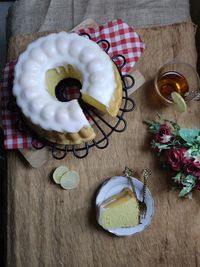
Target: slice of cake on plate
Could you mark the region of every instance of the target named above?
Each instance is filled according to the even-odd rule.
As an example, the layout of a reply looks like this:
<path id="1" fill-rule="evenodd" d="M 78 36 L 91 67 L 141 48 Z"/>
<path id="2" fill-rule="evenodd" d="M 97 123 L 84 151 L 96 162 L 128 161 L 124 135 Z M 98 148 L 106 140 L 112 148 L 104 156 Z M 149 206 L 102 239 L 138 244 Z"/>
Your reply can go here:
<path id="1" fill-rule="evenodd" d="M 124 227 L 133 227 L 139 224 L 139 214 L 140 214 L 138 201 L 135 195 L 132 190 L 128 188 L 124 188 L 121 192 L 113 196 L 106 200 L 100 205 L 99 210 L 99 224 L 105 229 L 112 229 Z"/>

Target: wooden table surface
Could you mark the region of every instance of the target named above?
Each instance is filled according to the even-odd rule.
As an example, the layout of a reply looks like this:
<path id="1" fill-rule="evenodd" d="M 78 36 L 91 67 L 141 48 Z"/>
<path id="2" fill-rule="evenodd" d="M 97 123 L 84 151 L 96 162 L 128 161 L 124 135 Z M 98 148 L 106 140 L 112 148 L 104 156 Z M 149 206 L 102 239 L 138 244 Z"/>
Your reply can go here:
<path id="1" fill-rule="evenodd" d="M 61 161 L 50 160 L 44 165 L 37 169 L 30 168 L 17 151 L 8 152 L 7 221 L 7 265 L 14 267 L 24 267 L 47 266 L 57 267 L 62 266 L 70 267 L 79 266 L 103 267 L 150 266 L 200 266 L 200 192 L 194 192 L 192 200 L 178 198 L 178 191 L 171 190 L 170 174 L 160 169 L 158 162 L 149 147 L 149 138 L 147 134 L 146 127 L 142 122 L 146 118 L 155 118 L 158 110 L 165 118 L 176 119 L 183 127 L 194 126 L 200 127 L 199 113 L 200 109 L 198 102 L 191 106 L 186 114 L 178 114 L 171 107 L 164 108 L 156 104 L 153 92 L 152 80 L 158 68 L 163 64 L 175 58 L 195 65 L 196 59 L 194 36 L 195 29 L 193 25 L 187 23 L 172 26 L 138 30 L 143 40 L 146 44 L 146 50 L 136 67 L 143 73 L 147 81 L 145 85 L 134 93 L 133 97 L 137 104 L 136 110 L 126 115 L 128 126 L 125 132 L 121 134 L 114 133 L 110 138 L 110 145 L 104 150 L 93 149 L 85 159 L 77 159 L 71 156 Z M 96 222 L 95 205 L 96 191 L 105 179 L 114 175 L 121 175 L 125 165 L 134 169 L 140 180 L 142 167 L 150 167 L 152 171 L 152 176 L 149 182 L 149 187 L 153 195 L 155 203 L 155 213 L 151 225 L 143 232 L 132 237 L 122 238 L 116 237 L 101 229 Z M 81 179 L 79 187 L 73 190 L 67 191 L 62 190 L 51 181 L 52 170 L 61 164 L 66 164 L 70 169 L 74 169 L 79 172 Z"/>

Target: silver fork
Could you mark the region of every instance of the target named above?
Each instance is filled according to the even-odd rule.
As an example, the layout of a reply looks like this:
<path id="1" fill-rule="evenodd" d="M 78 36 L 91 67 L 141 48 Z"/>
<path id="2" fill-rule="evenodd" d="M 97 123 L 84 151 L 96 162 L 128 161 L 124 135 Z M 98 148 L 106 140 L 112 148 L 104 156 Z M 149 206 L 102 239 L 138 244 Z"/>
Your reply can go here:
<path id="1" fill-rule="evenodd" d="M 143 188 L 142 190 L 143 198 L 141 202 L 138 198 L 137 199 L 139 204 L 140 216 L 139 220 L 141 224 L 141 220 L 145 218 L 147 210 L 147 207 L 145 202 L 146 190 L 147 182 L 148 178 L 151 174 L 151 171 L 148 169 L 143 169 L 142 174 L 143 174 L 144 182 Z M 126 178 L 128 179 L 129 183 L 131 186 L 132 190 L 134 193 L 136 197 L 137 197 L 135 190 L 135 188 L 131 177 L 133 176 L 134 171 L 131 169 L 127 167 L 125 167 L 125 169 L 123 173 Z"/>
<path id="2" fill-rule="evenodd" d="M 129 183 L 131 186 L 132 190 L 134 193 L 137 198 L 137 196 L 135 190 L 135 188 L 131 177 L 133 176 L 134 171 L 131 169 L 127 167 L 125 167 L 125 170 L 123 172 L 124 176 L 128 179 Z"/>
<path id="3" fill-rule="evenodd" d="M 147 211 L 147 207 L 145 202 L 146 192 L 147 181 L 150 175 L 151 175 L 151 171 L 148 169 L 143 169 L 142 174 L 144 179 L 143 190 L 143 200 L 139 202 L 140 212 L 140 220 L 145 218 Z"/>

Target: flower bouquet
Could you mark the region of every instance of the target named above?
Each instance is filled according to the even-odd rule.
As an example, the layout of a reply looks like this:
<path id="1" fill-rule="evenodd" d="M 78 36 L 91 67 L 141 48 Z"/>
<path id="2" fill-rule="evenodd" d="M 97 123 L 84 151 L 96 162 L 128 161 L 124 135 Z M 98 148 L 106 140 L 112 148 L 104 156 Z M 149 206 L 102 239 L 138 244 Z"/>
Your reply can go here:
<path id="1" fill-rule="evenodd" d="M 179 183 L 182 187 L 178 197 L 183 197 L 190 193 L 194 189 L 200 190 L 200 130 L 196 128 L 181 128 L 176 122 L 164 119 L 159 116 L 159 120 L 157 121 L 146 120 L 145 122 L 148 126 L 148 130 L 153 136 L 151 143 L 152 148 L 160 159 L 160 161 L 163 167 L 168 169 L 173 172 L 173 178 L 174 182 Z"/>

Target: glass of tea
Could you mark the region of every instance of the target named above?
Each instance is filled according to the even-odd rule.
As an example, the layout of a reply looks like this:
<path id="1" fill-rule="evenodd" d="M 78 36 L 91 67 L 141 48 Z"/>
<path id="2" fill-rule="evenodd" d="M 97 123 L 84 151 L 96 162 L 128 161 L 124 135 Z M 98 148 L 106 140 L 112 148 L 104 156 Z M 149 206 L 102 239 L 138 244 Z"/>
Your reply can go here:
<path id="1" fill-rule="evenodd" d="M 188 63 L 172 61 L 164 65 L 159 69 L 157 74 L 154 80 L 154 83 L 155 89 L 160 98 L 161 99 L 162 99 L 165 104 L 173 104 L 172 95 L 173 92 L 179 93 L 181 97 L 186 100 L 189 94 L 190 96 L 192 91 L 193 92 L 197 93 L 196 92 L 200 93 L 200 81 L 199 76 L 195 69 L 189 64 Z"/>

